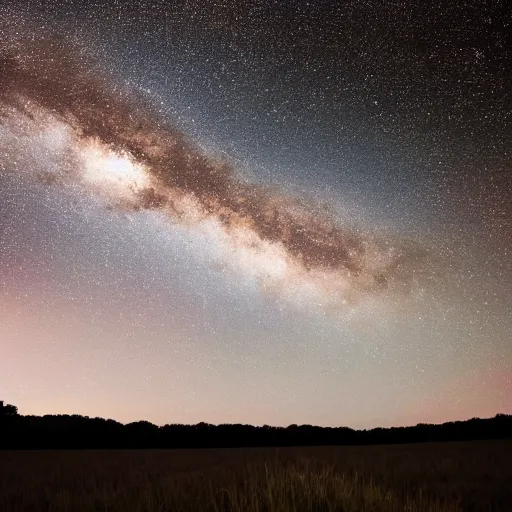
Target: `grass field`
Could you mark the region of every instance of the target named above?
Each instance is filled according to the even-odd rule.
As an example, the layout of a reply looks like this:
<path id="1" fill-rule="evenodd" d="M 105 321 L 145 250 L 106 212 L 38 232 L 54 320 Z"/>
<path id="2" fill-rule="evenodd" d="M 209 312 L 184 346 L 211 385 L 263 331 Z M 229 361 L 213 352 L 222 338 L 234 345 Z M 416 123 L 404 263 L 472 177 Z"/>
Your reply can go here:
<path id="1" fill-rule="evenodd" d="M 41 511 L 238 511 L 242 512 L 265 511 L 512 511 L 512 440 L 475 442 L 352 447 L 265 448 L 212 450 L 68 451 L 0 451 L 0 512 Z"/>

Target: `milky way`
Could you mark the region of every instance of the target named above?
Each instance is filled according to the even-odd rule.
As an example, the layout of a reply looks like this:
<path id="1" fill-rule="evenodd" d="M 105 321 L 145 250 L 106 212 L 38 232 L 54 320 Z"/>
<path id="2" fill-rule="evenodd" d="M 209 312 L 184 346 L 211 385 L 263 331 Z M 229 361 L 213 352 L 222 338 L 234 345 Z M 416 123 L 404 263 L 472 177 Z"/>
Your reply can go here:
<path id="1" fill-rule="evenodd" d="M 16 116 L 29 119 L 29 130 L 42 130 L 61 125 L 73 154 L 63 169 L 37 174 L 38 178 L 48 183 L 78 179 L 99 193 L 109 192 L 112 207 L 134 210 L 158 210 L 181 222 L 196 222 L 213 218 L 219 229 L 227 234 L 234 254 L 241 252 L 257 264 L 262 282 L 269 287 L 284 286 L 288 280 L 301 286 L 309 283 L 318 292 L 322 292 L 330 302 L 353 302 L 360 293 L 377 293 L 383 290 L 408 291 L 413 284 L 432 278 L 432 266 L 426 250 L 414 243 L 380 238 L 371 233 L 342 229 L 333 218 L 316 208 L 271 188 L 242 181 L 228 163 L 218 161 L 200 151 L 184 134 L 170 126 L 151 105 L 128 90 L 118 88 L 68 40 L 44 34 L 28 39 L 12 38 L 3 41 L 0 62 L 0 88 L 4 122 L 16 124 Z M 111 184 L 125 180 L 116 194 Z M 138 166 L 140 179 L 133 172 Z"/>

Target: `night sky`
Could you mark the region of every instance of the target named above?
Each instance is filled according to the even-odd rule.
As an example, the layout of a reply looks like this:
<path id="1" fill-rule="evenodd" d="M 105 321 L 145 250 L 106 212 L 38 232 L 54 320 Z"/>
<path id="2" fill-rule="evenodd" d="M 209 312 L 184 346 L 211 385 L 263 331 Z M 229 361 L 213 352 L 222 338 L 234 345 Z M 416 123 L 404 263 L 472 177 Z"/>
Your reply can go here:
<path id="1" fill-rule="evenodd" d="M 17 405 L 23 414 L 73 413 L 113 418 L 125 422 L 143 419 L 157 423 L 220 423 L 345 425 L 356 428 L 438 422 L 512 412 L 512 51 L 506 36 L 512 21 L 504 2 L 287 2 L 165 2 L 37 1 L 0 3 L 0 399 Z"/>

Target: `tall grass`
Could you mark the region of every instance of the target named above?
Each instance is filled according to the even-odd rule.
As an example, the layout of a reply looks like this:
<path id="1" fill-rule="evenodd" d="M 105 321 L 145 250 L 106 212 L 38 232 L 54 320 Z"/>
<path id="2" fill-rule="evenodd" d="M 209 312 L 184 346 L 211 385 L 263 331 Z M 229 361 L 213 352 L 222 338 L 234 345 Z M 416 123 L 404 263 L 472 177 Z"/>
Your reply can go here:
<path id="1" fill-rule="evenodd" d="M 45 511 L 109 511 L 257 512 L 327 511 L 406 511 L 410 512 L 437 511 L 512 511 L 512 470 L 507 453 L 512 453 L 512 442 L 488 442 L 398 446 L 298 448 L 280 449 L 179 450 L 27 452 L 0 452 L 0 512 Z"/>

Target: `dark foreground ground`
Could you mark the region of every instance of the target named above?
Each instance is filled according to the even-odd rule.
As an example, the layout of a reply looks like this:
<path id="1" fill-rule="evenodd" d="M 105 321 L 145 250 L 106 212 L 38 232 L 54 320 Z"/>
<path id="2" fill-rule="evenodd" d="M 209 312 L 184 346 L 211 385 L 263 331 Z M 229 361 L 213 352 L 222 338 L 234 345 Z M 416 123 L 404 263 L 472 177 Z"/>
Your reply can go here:
<path id="1" fill-rule="evenodd" d="M 238 511 L 242 512 L 273 511 L 512 511 L 512 440 L 404 445 L 344 447 L 216 449 L 208 450 L 0 451 L 0 512 L 42 511 Z"/>

